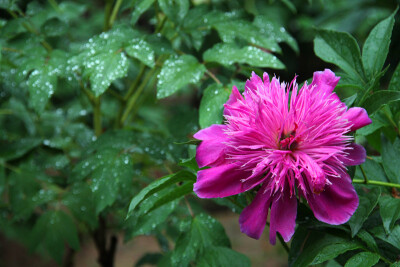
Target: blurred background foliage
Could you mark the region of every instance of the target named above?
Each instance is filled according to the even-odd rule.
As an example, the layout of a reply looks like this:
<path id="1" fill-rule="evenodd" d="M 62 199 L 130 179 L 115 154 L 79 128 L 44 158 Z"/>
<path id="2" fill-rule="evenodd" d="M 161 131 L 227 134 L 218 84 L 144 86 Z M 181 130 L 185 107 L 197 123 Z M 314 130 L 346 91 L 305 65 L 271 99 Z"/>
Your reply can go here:
<path id="1" fill-rule="evenodd" d="M 248 266 L 252 263 L 246 256 L 231 249 L 231 244 L 221 224 L 209 215 L 210 210 L 227 207 L 238 214 L 246 204 L 246 196 L 201 201 L 193 195 L 192 190 L 198 168 L 194 160 L 196 142 L 191 137 L 198 130 L 223 121 L 222 110 L 233 85 L 244 91 L 244 83 L 254 70 L 260 76 L 264 71 L 290 82 L 296 73 L 301 81 L 311 78 L 314 71 L 331 68 L 342 77 L 336 92 L 349 105 L 363 106 L 369 111 L 374 123 L 356 133 L 356 140 L 367 147 L 369 157 L 363 167 L 350 169 L 356 182 L 363 183 L 366 179 L 386 183 L 387 187 L 359 186 L 360 208 L 347 225 L 334 227 L 316 221 L 305 204 L 299 210 L 297 231 L 290 246 L 289 266 L 305 266 L 328 262 L 328 266 L 390 265 L 399 267 L 400 245 L 399 170 L 400 152 L 399 130 L 400 116 L 400 29 L 398 15 L 395 11 L 399 1 L 358 0 L 354 1 L 278 0 L 191 0 L 21 1 L 0 0 L 0 87 L 0 230 L 7 238 L 19 241 L 31 250 L 50 256 L 63 266 L 73 266 L 74 252 L 79 250 L 86 239 L 91 237 L 98 252 L 98 263 L 102 266 L 113 266 L 117 239 L 131 240 L 140 235 L 154 235 L 160 245 L 160 253 L 149 253 L 129 265 L 186 266 Z"/>

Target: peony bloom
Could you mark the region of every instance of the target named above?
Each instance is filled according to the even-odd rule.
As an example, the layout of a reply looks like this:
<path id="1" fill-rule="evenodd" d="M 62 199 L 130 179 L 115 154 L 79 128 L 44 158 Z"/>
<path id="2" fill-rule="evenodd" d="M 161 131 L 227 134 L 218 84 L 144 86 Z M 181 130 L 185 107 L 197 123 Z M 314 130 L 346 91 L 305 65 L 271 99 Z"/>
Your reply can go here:
<path id="1" fill-rule="evenodd" d="M 367 153 L 363 147 L 352 142 L 352 137 L 348 134 L 372 122 L 363 108 L 356 107 L 348 109 L 333 91 L 339 80 L 332 71 L 327 69 L 322 72 L 315 72 L 311 85 L 304 84 L 299 90 L 295 79 L 288 85 L 280 82 L 274 77 L 271 82 L 266 72 L 262 80 L 254 72 L 247 82 L 243 96 L 234 85 L 229 101 L 224 105 L 225 124 L 211 126 L 201 130 L 193 136 L 197 139 L 202 140 L 197 149 L 196 159 L 199 167 L 211 167 L 199 171 L 193 189 L 200 198 L 214 198 L 235 195 L 253 189 L 257 189 L 257 193 L 252 203 L 243 210 L 239 220 L 241 231 L 251 237 L 259 240 L 266 223 L 269 209 L 271 208 L 270 223 L 270 243 L 275 244 L 277 231 L 287 243 L 294 233 L 297 208 L 297 197 L 305 198 L 317 219 L 328 224 L 338 225 L 347 222 L 358 206 L 358 198 L 349 176 L 346 171 L 346 166 L 358 165 L 364 162 Z"/>

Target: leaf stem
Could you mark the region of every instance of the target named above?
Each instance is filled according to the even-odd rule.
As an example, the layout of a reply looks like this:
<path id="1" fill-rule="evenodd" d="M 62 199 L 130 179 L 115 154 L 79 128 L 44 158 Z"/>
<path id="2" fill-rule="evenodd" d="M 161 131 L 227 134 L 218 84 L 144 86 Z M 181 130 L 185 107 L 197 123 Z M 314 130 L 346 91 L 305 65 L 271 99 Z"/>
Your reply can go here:
<path id="1" fill-rule="evenodd" d="M 102 132 L 102 128 L 101 123 L 102 125 L 101 118 L 101 109 L 100 100 L 100 96 L 94 99 L 93 106 L 93 121 L 95 134 L 96 136 L 100 136 Z"/>
<path id="2" fill-rule="evenodd" d="M 110 29 L 109 24 L 110 17 L 112 9 L 113 0 L 106 0 L 106 3 L 104 13 L 105 11 L 104 18 L 104 22 L 103 29 L 104 31 L 108 31 Z"/>
<path id="3" fill-rule="evenodd" d="M 140 68 L 139 73 L 136 78 L 134 82 L 133 82 L 128 90 L 128 91 L 124 97 L 124 101 L 128 100 L 133 93 L 134 91 L 137 87 L 144 74 L 145 70 L 145 66 L 142 62 Z"/>
<path id="4" fill-rule="evenodd" d="M 282 246 L 285 250 L 288 254 L 290 250 L 290 249 L 289 247 L 283 239 L 281 235 L 278 233 L 277 234 L 278 238 Z"/>
<path id="5" fill-rule="evenodd" d="M 353 179 L 353 183 L 362 184 L 376 185 L 380 186 L 384 186 L 393 188 L 400 188 L 400 184 L 384 182 L 381 181 L 371 180 Z"/>
<path id="6" fill-rule="evenodd" d="M 110 28 L 112 27 L 118 13 L 120 7 L 123 1 L 124 0 L 117 0 L 117 1 L 113 9 L 110 17 L 108 23 L 108 27 Z"/>
<path id="7" fill-rule="evenodd" d="M 211 72 L 207 69 L 206 70 L 206 74 L 210 76 L 210 78 L 212 78 L 217 84 L 221 84 L 221 81 Z"/>
<path id="8" fill-rule="evenodd" d="M 364 183 L 367 184 L 368 183 L 368 179 L 366 174 L 362 166 L 361 165 L 359 166 L 361 171 L 364 178 Z"/>

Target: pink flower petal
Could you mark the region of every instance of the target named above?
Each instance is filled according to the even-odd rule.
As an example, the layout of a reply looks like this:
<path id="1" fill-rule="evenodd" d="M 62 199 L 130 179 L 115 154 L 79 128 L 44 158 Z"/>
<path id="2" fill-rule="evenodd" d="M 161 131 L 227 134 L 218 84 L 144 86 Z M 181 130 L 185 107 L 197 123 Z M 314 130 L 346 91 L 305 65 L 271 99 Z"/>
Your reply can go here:
<path id="1" fill-rule="evenodd" d="M 252 203 L 243 210 L 239 218 L 240 230 L 247 235 L 255 239 L 259 239 L 265 227 L 268 215 L 269 207 L 272 199 L 270 190 L 266 191 L 263 186 L 258 192 Z"/>
<path id="2" fill-rule="evenodd" d="M 247 171 L 243 171 L 239 169 L 238 165 L 232 163 L 218 166 L 203 170 L 198 171 L 197 176 L 197 181 L 194 185 L 194 190 L 197 195 L 202 198 L 220 198 L 229 196 L 241 193 L 249 189 L 244 187 L 240 179 L 244 179 L 251 175 L 251 172 Z"/>
<path id="3" fill-rule="evenodd" d="M 360 145 L 353 143 L 349 145 L 349 149 L 346 150 L 347 154 L 348 152 L 350 154 L 348 155 L 342 159 L 342 161 L 345 165 L 350 166 L 359 165 L 365 162 L 366 156 L 366 150 Z"/>
<path id="4" fill-rule="evenodd" d="M 358 207 L 359 200 L 356 192 L 347 173 L 343 173 L 340 178 L 331 177 L 330 180 L 332 184 L 326 187 L 325 191 L 319 194 L 311 194 L 305 196 L 316 218 L 321 221 L 329 224 L 336 225 L 342 224 L 348 221 Z"/>
<path id="5" fill-rule="evenodd" d="M 197 148 L 196 156 L 196 160 L 200 168 L 207 166 L 214 166 L 223 164 L 225 161 L 225 153 L 224 151 L 226 147 L 225 142 L 227 141 L 228 137 L 224 132 L 227 126 L 223 125 L 213 125 L 209 127 L 199 131 L 194 136 L 196 139 L 203 140 Z"/>
<path id="6" fill-rule="evenodd" d="M 340 77 L 335 76 L 335 75 L 331 70 L 327 69 L 323 70 L 325 71 L 320 71 L 314 72 L 313 79 L 311 85 L 311 86 L 315 85 L 318 90 L 318 91 L 322 91 L 327 93 L 329 94 L 333 92 L 333 91 L 340 79 Z"/>
<path id="7" fill-rule="evenodd" d="M 350 131 L 354 131 L 372 123 L 372 121 L 369 117 L 365 109 L 358 107 L 354 107 L 349 109 L 348 109 L 344 116 L 343 117 L 349 121 L 352 125 Z"/>
<path id="8" fill-rule="evenodd" d="M 235 109 L 239 104 L 238 100 L 243 100 L 243 98 L 236 86 L 233 86 L 231 95 L 230 96 L 228 100 L 224 105 L 224 110 L 223 115 L 229 115 L 233 116 L 237 115 L 238 112 Z"/>
<path id="9" fill-rule="evenodd" d="M 294 234 L 295 228 L 296 223 L 295 223 L 297 211 L 297 200 L 295 196 L 291 196 L 288 191 L 282 194 L 273 200 L 271 208 L 270 229 L 270 233 L 269 237 L 270 239 L 270 243 L 274 245 L 276 242 L 276 232 L 279 232 L 283 238 L 285 242 L 288 242 Z"/>

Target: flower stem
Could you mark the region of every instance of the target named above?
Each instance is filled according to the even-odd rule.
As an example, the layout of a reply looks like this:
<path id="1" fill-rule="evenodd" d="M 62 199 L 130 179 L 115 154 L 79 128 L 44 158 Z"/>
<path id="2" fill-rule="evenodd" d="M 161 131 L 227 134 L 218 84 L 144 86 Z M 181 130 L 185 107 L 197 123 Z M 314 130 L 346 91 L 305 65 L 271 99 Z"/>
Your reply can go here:
<path id="1" fill-rule="evenodd" d="M 121 0 L 117 0 L 117 1 L 113 9 L 110 17 L 108 23 L 108 27 L 111 28 L 115 20 L 118 13 L 120 7 L 123 1 Z"/>
<path id="2" fill-rule="evenodd" d="M 376 185 L 389 187 L 400 188 L 400 184 L 384 182 L 381 181 L 371 180 L 353 179 L 353 183 L 362 184 Z"/>
<path id="3" fill-rule="evenodd" d="M 277 234 L 278 238 L 282 246 L 285 250 L 288 254 L 290 250 L 290 249 L 286 243 L 283 239 L 281 235 L 278 233 Z"/>
<path id="4" fill-rule="evenodd" d="M 101 114 L 100 101 L 100 97 L 96 97 L 94 100 L 93 111 L 93 121 L 95 134 L 96 136 L 100 136 L 102 132 L 101 119 Z"/>

